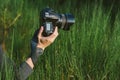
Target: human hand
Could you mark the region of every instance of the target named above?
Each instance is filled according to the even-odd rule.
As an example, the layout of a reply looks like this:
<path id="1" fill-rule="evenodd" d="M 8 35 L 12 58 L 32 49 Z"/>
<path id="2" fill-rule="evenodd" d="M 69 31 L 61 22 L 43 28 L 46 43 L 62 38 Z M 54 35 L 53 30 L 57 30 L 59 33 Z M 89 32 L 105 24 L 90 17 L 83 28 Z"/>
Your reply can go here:
<path id="1" fill-rule="evenodd" d="M 45 37 L 42 35 L 43 29 L 43 27 L 41 27 L 40 30 L 36 30 L 32 39 L 31 44 L 31 56 L 30 54 L 33 64 L 35 64 L 38 60 L 39 56 L 43 54 L 44 49 L 50 45 L 50 44 L 54 42 L 54 41 L 58 35 L 58 29 L 56 26 L 54 32 L 49 36 Z"/>
<path id="2" fill-rule="evenodd" d="M 53 33 L 49 36 L 45 37 L 42 35 L 43 29 L 43 27 L 41 27 L 39 31 L 38 36 L 37 35 L 38 39 L 37 48 L 42 48 L 43 50 L 51 44 L 52 44 L 58 35 L 58 27 L 55 27 L 55 29 Z"/>

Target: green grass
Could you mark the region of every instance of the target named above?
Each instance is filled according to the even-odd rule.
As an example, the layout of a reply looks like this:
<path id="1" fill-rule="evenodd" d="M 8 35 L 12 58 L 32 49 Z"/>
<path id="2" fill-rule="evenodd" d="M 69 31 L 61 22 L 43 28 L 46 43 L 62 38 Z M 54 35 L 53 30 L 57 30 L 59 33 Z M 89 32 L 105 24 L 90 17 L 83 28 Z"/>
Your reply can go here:
<path id="1" fill-rule="evenodd" d="M 69 12 L 74 14 L 76 22 L 75 23 L 68 32 L 61 30 L 59 30 L 59 35 L 55 42 L 45 50 L 44 54 L 40 57 L 40 59 L 38 63 L 35 67 L 35 71 L 33 73 L 29 78 L 29 80 L 119 80 L 120 78 L 120 71 L 119 73 L 120 65 L 120 49 L 119 51 L 120 43 L 120 12 L 117 13 L 115 20 L 114 27 L 111 32 L 111 20 L 110 22 L 111 16 L 110 17 L 111 11 L 111 7 L 110 9 L 106 11 L 102 5 L 98 2 L 99 3 L 88 4 L 90 3 L 82 4 L 79 6 L 77 6 L 81 8 L 76 8 L 75 5 L 75 0 L 74 2 L 67 0 L 64 4 L 60 5 L 58 0 L 52 1 L 54 0 L 38 0 L 34 1 L 30 0 L 3 0 L 5 1 L 0 0 L 0 27 L 11 27 L 7 39 L 6 37 L 7 51 L 8 55 L 14 60 L 17 65 L 18 65 L 27 58 L 30 52 L 30 40 L 34 32 L 39 26 L 39 11 L 46 7 L 47 6 L 51 7 L 57 11 L 57 12 L 64 13 Z M 6 80 L 10 80 L 11 77 L 12 79 L 12 75 L 11 74 L 10 76 L 8 71 L 6 75 L 7 75 Z M 0 77 L 1 79 L 1 74 Z"/>

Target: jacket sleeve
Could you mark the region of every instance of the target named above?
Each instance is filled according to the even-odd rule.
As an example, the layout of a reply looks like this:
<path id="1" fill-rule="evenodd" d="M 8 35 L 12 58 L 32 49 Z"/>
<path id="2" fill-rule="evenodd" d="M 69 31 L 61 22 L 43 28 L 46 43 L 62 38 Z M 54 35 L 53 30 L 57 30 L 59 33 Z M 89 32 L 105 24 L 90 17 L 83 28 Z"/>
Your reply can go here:
<path id="1" fill-rule="evenodd" d="M 15 72 L 17 73 L 15 73 L 16 79 L 17 80 L 25 80 L 30 76 L 33 71 L 33 69 L 25 62 L 23 62 L 18 68 L 17 67 Z"/>
<path id="2" fill-rule="evenodd" d="M 15 78 L 15 80 L 26 80 L 30 75 L 33 71 L 33 70 L 25 61 L 18 67 L 16 66 L 14 62 L 5 55 L 1 47 L 1 44 L 0 47 L 0 71 L 1 73 L 1 68 L 3 72 L 5 68 L 4 65 L 5 67 L 5 61 L 7 65 L 9 65 L 8 69 L 9 68 L 11 67 L 9 66 L 13 66 L 14 70 L 14 73 L 13 71 Z"/>

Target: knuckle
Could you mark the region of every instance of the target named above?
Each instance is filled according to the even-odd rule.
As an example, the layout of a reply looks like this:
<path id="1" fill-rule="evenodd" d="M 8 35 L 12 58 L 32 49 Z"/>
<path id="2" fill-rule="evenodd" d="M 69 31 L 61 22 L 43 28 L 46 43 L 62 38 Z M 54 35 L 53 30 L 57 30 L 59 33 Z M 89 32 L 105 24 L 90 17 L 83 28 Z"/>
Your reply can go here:
<path id="1" fill-rule="evenodd" d="M 56 33 L 52 34 L 55 36 L 58 36 L 59 35 L 57 31 Z"/>

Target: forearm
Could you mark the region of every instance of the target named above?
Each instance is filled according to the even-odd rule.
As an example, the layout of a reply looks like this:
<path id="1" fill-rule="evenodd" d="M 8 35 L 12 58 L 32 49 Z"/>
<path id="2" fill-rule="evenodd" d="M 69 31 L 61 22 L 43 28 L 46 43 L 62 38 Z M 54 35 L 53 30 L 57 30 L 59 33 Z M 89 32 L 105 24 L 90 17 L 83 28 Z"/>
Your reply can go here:
<path id="1" fill-rule="evenodd" d="M 41 48 L 36 47 L 35 53 L 34 51 L 29 58 L 24 62 L 23 62 L 17 70 L 17 75 L 16 73 L 17 80 L 26 80 L 30 75 L 33 71 L 33 69 L 38 60 L 38 59 L 43 52 L 43 49 Z"/>
<path id="2" fill-rule="evenodd" d="M 25 62 L 23 62 L 17 69 L 16 67 L 16 72 L 15 76 L 16 74 L 16 79 L 19 80 L 25 80 L 30 76 L 33 71 L 33 67 L 35 66 L 33 66 L 31 61 L 29 57 Z"/>
<path id="3" fill-rule="evenodd" d="M 34 41 L 32 39 L 31 44 L 31 55 L 30 56 L 33 63 L 35 65 L 38 60 L 39 56 L 43 54 L 45 48 L 42 46 L 38 46 L 38 44 Z"/>
<path id="4" fill-rule="evenodd" d="M 34 64 L 30 56 L 26 61 L 27 64 L 33 69 L 34 68 Z M 42 54 L 45 48 L 42 46 L 37 45 L 37 49 L 38 48 L 41 50 L 43 50 L 39 52 L 39 54 Z M 34 52 L 34 54 L 35 54 L 35 53 Z M 37 54 L 38 54 L 38 53 L 37 53 Z"/>

